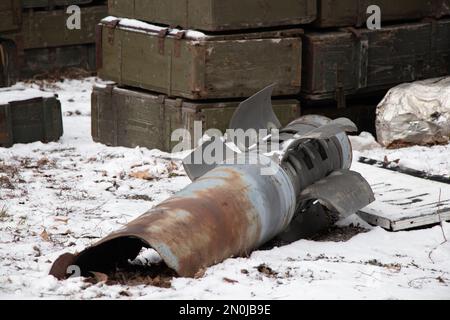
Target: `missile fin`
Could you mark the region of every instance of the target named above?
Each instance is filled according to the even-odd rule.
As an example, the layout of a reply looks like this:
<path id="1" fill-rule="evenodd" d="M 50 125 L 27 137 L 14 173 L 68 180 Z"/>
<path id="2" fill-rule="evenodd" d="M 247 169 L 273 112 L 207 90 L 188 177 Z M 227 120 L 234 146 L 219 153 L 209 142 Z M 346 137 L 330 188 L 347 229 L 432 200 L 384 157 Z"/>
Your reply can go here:
<path id="1" fill-rule="evenodd" d="M 348 119 L 344 118 L 340 118 L 333 120 L 329 123 L 313 130 L 305 134 L 300 136 L 301 140 L 312 139 L 327 139 L 337 135 L 344 132 L 355 132 L 358 130 L 356 125 Z"/>
<path id="2" fill-rule="evenodd" d="M 194 181 L 216 167 L 219 164 L 225 161 L 227 158 L 234 157 L 237 153 L 226 145 L 219 137 L 212 137 L 210 140 L 206 141 L 198 147 L 182 161 L 184 169 L 191 180 Z"/>
<path id="3" fill-rule="evenodd" d="M 230 122 L 229 128 L 235 130 L 241 129 L 245 132 L 248 130 L 255 130 L 257 134 L 259 130 L 266 129 L 270 131 L 272 129 L 278 129 L 282 126 L 280 122 L 273 110 L 271 99 L 273 90 L 276 84 L 272 84 L 241 103 L 233 115 Z M 238 145 L 242 151 L 257 142 L 257 136 L 253 136 L 248 144 L 244 146 Z"/>
<path id="4" fill-rule="evenodd" d="M 373 192 L 367 181 L 357 172 L 345 170 L 338 170 L 340 171 L 335 171 L 325 178 L 315 183 L 304 190 L 301 194 L 301 200 L 307 200 L 316 199 L 329 208 L 336 211 L 343 217 L 345 217 L 355 213 L 375 200 Z"/>

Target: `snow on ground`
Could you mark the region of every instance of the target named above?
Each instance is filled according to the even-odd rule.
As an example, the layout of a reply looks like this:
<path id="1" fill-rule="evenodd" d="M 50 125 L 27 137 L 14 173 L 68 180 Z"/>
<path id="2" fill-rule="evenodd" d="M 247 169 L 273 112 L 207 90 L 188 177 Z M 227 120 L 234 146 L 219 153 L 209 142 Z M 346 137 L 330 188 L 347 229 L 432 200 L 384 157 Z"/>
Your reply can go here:
<path id="1" fill-rule="evenodd" d="M 0 298 L 13 299 L 31 298 L 54 299 L 136 299 L 318 299 L 365 298 L 384 299 L 450 299 L 450 243 L 443 243 L 443 232 L 450 238 L 450 224 L 421 230 L 391 233 L 379 228 L 372 228 L 355 216 L 340 222 L 341 226 L 360 224 L 369 230 L 344 242 L 302 240 L 282 247 L 257 251 L 247 258 L 234 258 L 207 269 L 204 276 L 198 279 L 177 278 L 173 280 L 171 288 L 160 288 L 147 285 L 132 286 L 89 284 L 78 278 L 60 282 L 48 274 L 52 262 L 62 253 L 79 251 L 112 231 L 117 229 L 187 185 L 189 181 L 182 170 L 177 156 L 143 148 L 113 148 L 92 142 L 90 135 L 90 93 L 94 78 L 83 80 L 67 80 L 43 89 L 58 92 L 63 107 L 64 135 L 58 143 L 17 145 L 10 149 L 0 148 Z M 356 155 L 363 155 L 382 160 L 386 154 L 390 160 L 400 159 L 407 165 L 434 173 L 449 174 L 450 146 L 388 150 L 376 147 L 366 134 L 352 139 L 354 144 L 360 143 Z M 19 84 L 15 87 L 29 87 L 33 85 Z"/>
<path id="2" fill-rule="evenodd" d="M 401 167 L 409 168 L 425 172 L 432 175 L 441 175 L 450 177 L 450 145 L 440 145 L 429 147 L 414 146 L 414 147 L 395 149 L 387 149 L 383 148 L 376 142 L 374 137 L 370 133 L 364 132 L 356 137 L 350 137 L 355 155 L 355 159 L 361 156 L 380 161 L 396 162 Z"/>

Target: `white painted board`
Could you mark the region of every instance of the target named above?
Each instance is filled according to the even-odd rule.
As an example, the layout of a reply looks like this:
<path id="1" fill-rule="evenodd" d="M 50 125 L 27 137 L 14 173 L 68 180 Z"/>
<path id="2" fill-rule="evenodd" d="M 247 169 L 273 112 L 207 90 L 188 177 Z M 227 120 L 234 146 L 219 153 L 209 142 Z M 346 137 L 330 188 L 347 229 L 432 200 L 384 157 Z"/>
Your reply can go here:
<path id="1" fill-rule="evenodd" d="M 373 190 L 375 195 L 376 201 L 363 209 L 358 213 L 364 220 L 373 225 L 377 225 L 389 230 L 396 231 L 426 226 L 450 220 L 450 185 L 448 184 L 427 180 L 369 165 L 354 162 L 352 168 L 366 178 Z"/>

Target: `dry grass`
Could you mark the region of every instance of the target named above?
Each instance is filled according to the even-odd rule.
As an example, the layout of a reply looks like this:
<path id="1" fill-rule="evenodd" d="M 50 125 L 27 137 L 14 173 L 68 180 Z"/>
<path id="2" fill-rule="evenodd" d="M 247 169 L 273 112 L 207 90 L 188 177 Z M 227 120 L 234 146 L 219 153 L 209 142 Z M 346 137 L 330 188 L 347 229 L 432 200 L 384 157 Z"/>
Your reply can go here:
<path id="1" fill-rule="evenodd" d="M 85 281 L 93 284 L 100 283 L 104 283 L 107 285 L 125 285 L 130 286 L 147 285 L 164 288 L 170 288 L 172 280 L 177 274 L 163 263 L 150 266 L 129 265 L 124 268 L 119 268 L 106 274 L 97 272 L 93 273 L 91 277 L 86 279 Z"/>
<path id="2" fill-rule="evenodd" d="M 5 220 L 11 216 L 8 213 L 6 205 L 5 204 L 2 208 L 1 206 L 0 213 L 0 221 L 2 222 L 7 221 Z"/>

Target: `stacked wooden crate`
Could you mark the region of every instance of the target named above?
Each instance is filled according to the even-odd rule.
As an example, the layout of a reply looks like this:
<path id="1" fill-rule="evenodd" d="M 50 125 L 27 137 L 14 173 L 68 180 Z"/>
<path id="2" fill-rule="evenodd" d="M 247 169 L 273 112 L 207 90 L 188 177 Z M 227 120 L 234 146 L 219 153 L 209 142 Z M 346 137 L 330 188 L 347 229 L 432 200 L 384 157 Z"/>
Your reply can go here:
<path id="1" fill-rule="evenodd" d="M 0 91 L 0 147 L 10 147 L 17 143 L 29 143 L 37 141 L 47 142 L 56 141 L 62 136 L 63 132 L 61 105 L 55 94 L 41 91 L 36 89 L 22 89 L 2 88 Z"/>
<path id="2" fill-rule="evenodd" d="M 216 128 L 223 131 L 227 126 L 233 111 L 239 102 L 272 83 L 277 84 L 274 91 L 276 110 L 284 124 L 298 116 L 300 108 L 298 100 L 321 113 L 316 103 L 329 107 L 329 102 L 348 111 L 355 106 L 347 106 L 348 97 L 368 96 L 404 82 L 450 74 L 450 20 L 442 17 L 450 14 L 450 0 L 401 0 L 396 2 L 385 0 L 285 0 L 281 1 L 245 0 L 203 0 L 189 1 L 167 0 L 109 0 L 109 17 L 101 21 L 98 30 L 98 54 L 99 76 L 117 84 L 95 88 L 92 101 L 92 133 L 94 140 L 108 144 L 134 147 L 138 145 L 168 151 L 179 141 L 171 141 L 171 133 L 178 128 L 186 128 L 192 131 L 195 119 L 203 121 L 203 129 Z M 369 4 L 381 7 L 382 30 L 368 30 L 365 26 Z M 303 113 L 312 113 L 310 108 Z"/>
<path id="3" fill-rule="evenodd" d="M 376 106 L 390 88 L 401 83 L 450 74 L 450 0 L 400 0 L 396 1 L 382 0 L 318 0 L 318 15 L 313 28 L 307 28 L 303 40 L 303 75 L 301 99 L 304 113 L 324 114 L 331 117 L 342 116 L 349 117 L 365 130 L 375 133 Z M 381 30 L 368 30 L 365 25 L 370 14 L 366 14 L 370 5 L 377 5 L 381 11 Z"/>
<path id="4" fill-rule="evenodd" d="M 102 0 L 1 0 L 0 5 L 0 87 L 8 87 L 15 83 L 18 78 L 23 78 L 65 67 L 80 67 L 95 70 L 95 27 L 98 21 L 107 15 L 106 2 Z M 56 95 L 32 89 L 25 90 L 10 88 L 2 88 L 0 92 L 0 147 L 9 147 L 16 143 L 27 143 L 37 141 L 48 142 L 57 140 L 63 135 L 61 105 Z M 80 5 L 81 29 L 69 29 L 66 22 L 71 14 L 67 12 L 68 5 Z"/>
<path id="5" fill-rule="evenodd" d="M 450 14 L 450 0 L 411 0 L 397 1 L 379 0 L 375 1 L 347 0 L 342 1 L 326 0 L 318 0 L 320 9 L 315 25 L 321 27 L 334 28 L 325 30 L 312 30 L 305 32 L 304 41 L 302 96 L 306 100 L 336 99 L 339 106 L 345 107 L 346 96 L 371 93 L 392 87 L 400 83 L 450 74 L 450 19 L 439 19 Z M 371 5 L 378 5 L 381 10 L 382 24 L 380 30 L 369 30 L 365 28 L 367 17 L 367 9 Z"/>
<path id="6" fill-rule="evenodd" d="M 30 77 L 34 75 L 65 67 L 81 67 L 95 71 L 95 27 L 98 21 L 107 16 L 107 8 L 105 0 L 3 0 L 0 5 L 0 47 L 3 53 L 2 73 L 4 78 L 3 85 L 10 85 L 16 77 Z M 71 14 L 66 11 L 69 5 L 79 5 L 81 10 L 81 29 L 69 29 L 66 23 Z M 9 64 L 4 63 L 9 60 Z"/>
<path id="7" fill-rule="evenodd" d="M 100 77 L 114 81 L 117 85 L 95 88 L 92 101 L 92 133 L 94 140 L 112 145 L 139 146 L 170 151 L 179 141 L 172 141 L 171 134 L 177 129 L 187 129 L 190 133 L 192 147 L 196 142 L 194 130 L 196 123 L 206 130 L 212 128 L 226 131 L 232 115 L 239 102 L 274 82 L 275 111 L 284 125 L 301 115 L 299 101 L 292 98 L 300 93 L 301 81 L 301 43 L 302 29 L 290 26 L 312 22 L 315 18 L 315 0 L 265 1 L 263 5 L 252 0 L 236 1 L 199 0 L 195 1 L 157 0 L 143 1 L 114 0 L 109 2 L 109 13 L 112 15 L 99 24 L 98 61 Z"/>

